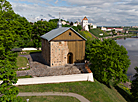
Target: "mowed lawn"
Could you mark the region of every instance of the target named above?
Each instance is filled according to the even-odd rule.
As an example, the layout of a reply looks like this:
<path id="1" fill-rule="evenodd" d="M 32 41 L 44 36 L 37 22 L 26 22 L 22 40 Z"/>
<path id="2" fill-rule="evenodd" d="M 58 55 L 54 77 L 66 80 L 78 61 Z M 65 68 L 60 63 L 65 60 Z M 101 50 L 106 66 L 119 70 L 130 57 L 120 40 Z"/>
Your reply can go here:
<path id="1" fill-rule="evenodd" d="M 17 66 L 18 68 L 25 67 L 27 66 L 27 62 L 28 62 L 26 57 L 18 56 L 17 59 Z"/>
<path id="2" fill-rule="evenodd" d="M 66 96 L 24 96 L 22 97 L 23 101 L 27 102 L 26 101 L 26 99 L 29 99 L 29 102 L 80 102 L 77 98 Z"/>
<path id="3" fill-rule="evenodd" d="M 107 87 L 107 86 L 95 80 L 95 82 L 86 82 L 88 81 L 80 82 L 76 82 L 64 83 L 48 84 L 29 85 L 27 86 L 18 86 L 19 90 L 19 92 L 71 92 L 79 94 L 83 96 L 89 100 L 93 102 L 126 102 L 126 100 L 119 94 L 115 88 L 111 86 L 111 88 Z"/>

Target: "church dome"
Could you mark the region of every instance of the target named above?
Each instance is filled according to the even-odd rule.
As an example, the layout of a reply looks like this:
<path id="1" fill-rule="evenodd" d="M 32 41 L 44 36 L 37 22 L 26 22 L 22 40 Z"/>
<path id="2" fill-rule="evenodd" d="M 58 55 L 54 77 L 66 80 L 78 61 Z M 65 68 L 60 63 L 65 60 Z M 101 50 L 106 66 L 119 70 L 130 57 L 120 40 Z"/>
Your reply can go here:
<path id="1" fill-rule="evenodd" d="M 60 20 L 59 21 L 57 24 L 58 29 L 60 27 L 62 27 L 62 24 Z"/>

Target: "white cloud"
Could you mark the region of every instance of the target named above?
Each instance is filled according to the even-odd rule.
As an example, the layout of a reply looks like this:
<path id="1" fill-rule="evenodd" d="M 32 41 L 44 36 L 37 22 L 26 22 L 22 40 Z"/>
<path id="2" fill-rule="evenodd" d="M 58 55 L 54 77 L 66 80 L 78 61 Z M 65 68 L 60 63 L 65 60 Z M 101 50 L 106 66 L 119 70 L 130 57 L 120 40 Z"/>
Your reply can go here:
<path id="1" fill-rule="evenodd" d="M 73 21 L 77 21 L 75 20 L 81 19 L 85 16 L 87 16 L 89 20 L 89 22 L 93 23 L 93 24 L 106 26 L 107 25 L 137 25 L 138 23 L 138 19 L 137 21 L 138 15 L 138 6 L 136 5 L 138 2 L 137 0 L 78 0 L 80 1 L 74 0 L 33 0 L 17 0 L 20 1 L 25 1 L 30 2 L 30 4 L 17 2 L 10 2 L 13 6 L 13 8 L 15 12 L 25 16 L 29 21 L 36 21 L 36 17 L 40 16 L 41 19 L 43 17 L 39 15 L 43 15 L 47 20 L 53 17 L 58 18 L 58 14 L 59 12 L 61 13 L 61 17 L 63 17 L 68 20 Z M 64 6 L 60 6 L 58 5 L 64 1 L 65 3 L 65 5 Z M 48 14 L 52 15 L 51 17 L 49 16 L 48 15 Z M 56 3 L 56 6 L 53 5 Z M 53 3 L 53 4 L 51 3 L 52 1 Z"/>
<path id="2" fill-rule="evenodd" d="M 58 0 L 56 0 L 55 3 L 56 5 L 58 2 Z"/>

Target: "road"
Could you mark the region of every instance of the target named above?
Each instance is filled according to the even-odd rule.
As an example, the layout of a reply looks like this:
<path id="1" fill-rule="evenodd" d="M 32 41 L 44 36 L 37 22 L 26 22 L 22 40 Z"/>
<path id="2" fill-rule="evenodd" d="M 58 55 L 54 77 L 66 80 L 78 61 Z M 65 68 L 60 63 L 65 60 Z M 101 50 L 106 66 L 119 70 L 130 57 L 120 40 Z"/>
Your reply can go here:
<path id="1" fill-rule="evenodd" d="M 20 93 L 16 96 L 69 96 L 74 97 L 81 101 L 82 102 L 91 102 L 89 100 L 82 96 L 78 94 L 74 93 L 58 92 L 41 92 L 43 93 L 37 92 L 24 92 Z"/>

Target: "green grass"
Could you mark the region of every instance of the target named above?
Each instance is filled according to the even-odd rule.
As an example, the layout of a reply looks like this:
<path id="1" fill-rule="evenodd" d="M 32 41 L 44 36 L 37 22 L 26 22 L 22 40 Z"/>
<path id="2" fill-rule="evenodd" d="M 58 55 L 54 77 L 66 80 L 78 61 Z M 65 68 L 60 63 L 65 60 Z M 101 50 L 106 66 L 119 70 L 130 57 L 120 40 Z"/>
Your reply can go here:
<path id="1" fill-rule="evenodd" d="M 19 92 L 71 92 L 79 94 L 83 96 L 89 100 L 93 102 L 126 102 L 126 101 L 117 91 L 114 87 L 109 88 L 105 85 L 95 80 L 95 82 L 77 82 L 65 83 L 49 84 L 30 85 L 26 86 L 18 86 L 19 90 Z"/>
<path id="2" fill-rule="evenodd" d="M 24 76 L 19 76 L 17 77 L 18 79 L 23 78 L 32 78 L 32 76 L 31 75 L 28 75 Z"/>
<path id="3" fill-rule="evenodd" d="M 29 99 L 29 102 L 80 102 L 77 98 L 66 96 L 24 96 L 22 97 L 23 101 L 27 102 L 26 101 L 26 99 Z"/>
<path id="4" fill-rule="evenodd" d="M 28 66 L 27 65 L 27 63 L 28 61 L 26 57 L 18 56 L 17 59 L 17 67 L 19 68 Z"/>
<path id="5" fill-rule="evenodd" d="M 110 36 L 110 35 L 98 28 L 94 28 L 96 29 L 90 29 L 89 31 L 97 37 L 103 37 Z M 100 34 L 103 33 L 103 36 L 98 35 Z"/>
<path id="6" fill-rule="evenodd" d="M 79 31 L 79 35 L 80 34 L 87 39 L 89 39 L 94 40 L 95 38 L 87 31 Z"/>

